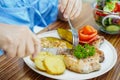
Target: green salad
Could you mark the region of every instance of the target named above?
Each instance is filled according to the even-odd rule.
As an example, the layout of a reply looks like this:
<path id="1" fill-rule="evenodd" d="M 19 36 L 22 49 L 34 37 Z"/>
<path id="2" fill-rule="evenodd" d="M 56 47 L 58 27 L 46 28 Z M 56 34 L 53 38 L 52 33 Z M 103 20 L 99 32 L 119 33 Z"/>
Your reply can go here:
<path id="1" fill-rule="evenodd" d="M 96 9 L 94 14 L 95 20 L 98 24 L 98 25 L 102 26 L 102 29 L 109 32 L 120 32 L 120 18 L 115 17 L 117 16 L 120 17 L 120 0 L 97 0 L 97 4 L 96 7 L 95 5 Z M 108 17 L 108 18 L 104 20 L 104 26 L 102 21 L 103 19 L 103 18 L 109 15 L 111 15 L 112 13 L 112 17 Z"/>

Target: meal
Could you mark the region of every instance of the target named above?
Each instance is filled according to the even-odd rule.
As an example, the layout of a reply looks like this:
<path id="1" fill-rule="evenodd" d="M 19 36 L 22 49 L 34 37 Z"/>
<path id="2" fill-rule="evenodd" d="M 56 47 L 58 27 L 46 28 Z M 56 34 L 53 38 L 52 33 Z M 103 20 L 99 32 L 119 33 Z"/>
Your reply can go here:
<path id="1" fill-rule="evenodd" d="M 97 5 L 95 6 L 94 13 L 95 20 L 99 26 L 102 30 L 102 31 L 110 33 L 110 34 L 119 33 L 120 29 L 120 1 L 110 0 L 97 0 Z"/>
<path id="2" fill-rule="evenodd" d="M 48 72 L 50 74 L 62 74 L 65 70 L 65 65 L 63 61 L 63 57 L 65 56 L 61 55 L 53 55 L 52 53 L 46 52 L 40 52 L 37 57 L 34 58 L 34 62 L 36 66 L 39 70 Z"/>
<path id="3" fill-rule="evenodd" d="M 35 64 L 38 69 L 38 70 L 46 72 L 50 74 L 56 75 L 63 74 L 65 71 L 67 69 L 74 72 L 81 73 L 88 73 L 102 69 L 101 68 L 101 64 L 104 60 L 104 54 L 100 49 L 99 51 L 99 47 L 104 40 L 104 37 L 100 36 L 97 34 L 97 30 L 92 27 L 93 26 L 88 25 L 84 26 L 78 31 L 79 37 L 79 44 L 75 47 L 73 49 L 72 40 L 72 35 L 71 31 L 59 28 L 58 27 L 57 31 L 60 37 L 60 39 L 55 37 L 46 37 L 40 38 L 42 48 L 57 48 L 69 50 L 70 51 L 65 51 L 56 55 L 46 51 L 42 51 L 34 58 L 32 58 L 32 60 Z"/>

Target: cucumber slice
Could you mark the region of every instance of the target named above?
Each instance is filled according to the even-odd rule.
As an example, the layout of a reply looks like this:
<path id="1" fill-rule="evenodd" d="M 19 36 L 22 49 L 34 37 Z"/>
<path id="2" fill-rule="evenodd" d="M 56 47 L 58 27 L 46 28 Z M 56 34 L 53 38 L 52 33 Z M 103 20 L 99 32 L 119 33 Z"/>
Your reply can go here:
<path id="1" fill-rule="evenodd" d="M 113 32 L 119 31 L 120 29 L 120 27 L 116 25 L 111 25 L 106 27 L 106 31 Z"/>
<path id="2" fill-rule="evenodd" d="M 109 18 L 109 24 L 112 24 L 112 18 Z"/>

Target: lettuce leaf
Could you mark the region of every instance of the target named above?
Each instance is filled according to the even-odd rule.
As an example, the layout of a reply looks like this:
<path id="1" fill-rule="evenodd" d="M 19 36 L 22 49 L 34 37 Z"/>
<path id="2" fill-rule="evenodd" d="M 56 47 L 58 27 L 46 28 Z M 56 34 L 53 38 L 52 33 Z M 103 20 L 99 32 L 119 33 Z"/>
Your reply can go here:
<path id="1" fill-rule="evenodd" d="M 107 12 L 111 12 L 115 9 L 116 5 L 116 1 L 111 1 L 113 2 L 107 2 L 105 7 L 102 9 Z"/>

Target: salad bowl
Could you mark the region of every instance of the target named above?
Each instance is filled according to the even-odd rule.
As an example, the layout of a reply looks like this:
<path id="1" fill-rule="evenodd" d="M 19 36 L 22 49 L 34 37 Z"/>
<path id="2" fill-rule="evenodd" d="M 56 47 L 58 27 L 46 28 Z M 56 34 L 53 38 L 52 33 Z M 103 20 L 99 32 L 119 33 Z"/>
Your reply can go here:
<path id="1" fill-rule="evenodd" d="M 98 0 L 97 4 L 94 4 L 94 10 L 93 10 L 95 22 L 96 22 L 98 27 L 100 31 L 110 34 L 120 34 L 120 1 L 106 0 Z"/>

